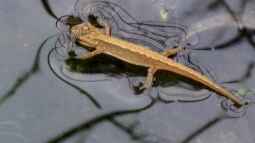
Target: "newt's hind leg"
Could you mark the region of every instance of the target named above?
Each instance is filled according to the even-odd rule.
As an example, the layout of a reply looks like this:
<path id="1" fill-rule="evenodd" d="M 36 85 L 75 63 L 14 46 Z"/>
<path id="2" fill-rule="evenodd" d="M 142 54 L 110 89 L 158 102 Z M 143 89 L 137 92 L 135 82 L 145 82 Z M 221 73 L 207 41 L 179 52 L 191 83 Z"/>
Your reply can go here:
<path id="1" fill-rule="evenodd" d="M 167 57 L 175 55 L 179 52 L 185 49 L 181 47 L 177 47 L 175 48 L 168 48 L 161 53 L 163 55 Z"/>
<path id="2" fill-rule="evenodd" d="M 112 32 L 111 26 L 107 24 L 106 23 L 105 31 L 106 29 L 106 34 L 109 36 L 111 36 Z"/>
<path id="3" fill-rule="evenodd" d="M 148 70 L 148 73 L 146 78 L 143 84 L 142 85 L 138 85 L 138 87 L 135 87 L 135 92 L 138 94 L 145 90 L 146 89 L 150 88 L 152 86 L 154 78 L 154 75 L 158 69 L 154 67 L 150 67 Z"/>

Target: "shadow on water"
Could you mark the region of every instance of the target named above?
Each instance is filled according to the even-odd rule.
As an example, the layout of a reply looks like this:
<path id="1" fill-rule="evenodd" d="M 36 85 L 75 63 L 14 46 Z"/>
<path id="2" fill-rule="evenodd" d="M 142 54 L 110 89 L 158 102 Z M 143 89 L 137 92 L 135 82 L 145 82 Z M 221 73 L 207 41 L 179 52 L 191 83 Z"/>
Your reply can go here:
<path id="1" fill-rule="evenodd" d="M 141 76 L 146 78 L 148 68 L 127 63 L 120 60 L 104 54 L 98 55 L 90 59 L 83 60 L 75 57 L 77 55 L 72 50 L 69 55 L 73 55 L 64 61 L 70 71 L 75 73 L 90 74 L 100 74 L 102 73 L 107 75 L 111 77 L 123 77 L 123 76 L 129 79 L 129 78 Z M 199 90 L 206 87 L 199 83 L 191 80 L 187 78 L 181 76 L 177 74 L 171 73 L 168 71 L 158 71 L 155 75 L 155 81 L 154 81 L 152 86 L 155 87 L 168 87 L 177 85 L 180 81 L 188 84 L 193 86 L 189 88 L 191 89 L 189 90 Z M 139 94 L 138 87 L 143 84 L 141 83 L 137 84 L 139 85 L 132 85 L 132 82 L 130 86 L 133 90 L 134 90 L 135 94 Z M 190 59 L 189 58 L 188 62 L 193 65 L 197 65 Z M 197 68 L 200 69 L 199 65 Z"/>
<path id="2" fill-rule="evenodd" d="M 101 109 L 102 108 L 99 102 L 89 93 L 85 90 L 76 85 L 73 84 L 66 80 L 56 73 L 51 64 L 50 63 L 50 57 L 51 53 L 57 48 L 52 48 L 54 49 L 51 49 L 48 55 L 48 65 L 53 74 L 59 79 L 68 85 L 72 87 L 78 91 L 83 95 L 84 95 L 90 99 L 90 100 L 95 106 L 96 107 L 99 109 Z"/>

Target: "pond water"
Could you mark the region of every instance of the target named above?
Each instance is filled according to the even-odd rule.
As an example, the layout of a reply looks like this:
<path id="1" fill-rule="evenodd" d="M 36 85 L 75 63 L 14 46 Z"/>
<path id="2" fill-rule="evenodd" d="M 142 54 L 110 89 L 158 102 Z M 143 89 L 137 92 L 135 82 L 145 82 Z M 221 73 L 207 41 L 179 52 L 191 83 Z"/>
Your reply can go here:
<path id="1" fill-rule="evenodd" d="M 0 74 L 1 78 L 0 89 L 0 142 L 11 143 L 41 143 L 48 142 L 87 143 L 117 142 L 126 143 L 140 142 L 159 143 L 213 143 L 217 142 L 232 143 L 254 143 L 255 121 L 254 92 L 255 78 L 254 74 L 255 38 L 255 3 L 251 0 L 244 1 L 238 0 L 227 1 L 215 0 L 204 1 L 200 0 L 180 1 L 174 0 L 108 0 L 104 1 L 84 0 L 41 1 L 33 0 L 21 1 L 0 1 L 0 23 L 1 27 L 0 42 L 1 49 L 0 56 Z M 64 23 L 67 17 L 72 15 L 82 21 L 87 21 L 90 13 L 98 18 L 99 23 L 109 23 L 112 27 L 112 35 L 160 52 L 167 48 L 171 48 L 179 44 L 186 47 L 186 52 L 180 52 L 172 59 L 202 73 L 206 76 L 252 103 L 244 109 L 232 109 L 227 101 L 222 97 L 178 76 L 161 73 L 157 74 L 156 84 L 150 89 L 138 94 L 134 92 L 134 87 L 144 81 L 146 73 L 143 69 L 133 67 L 115 59 L 99 56 L 88 63 L 84 63 L 75 67 L 83 73 L 70 70 L 70 65 L 65 64 L 71 50 L 78 54 L 88 51 L 73 43 L 68 30 L 68 26 Z M 51 9 L 58 20 L 51 15 L 47 9 Z M 74 59 L 70 59 L 71 64 L 78 63 Z M 84 68 L 86 64 L 89 68 Z"/>

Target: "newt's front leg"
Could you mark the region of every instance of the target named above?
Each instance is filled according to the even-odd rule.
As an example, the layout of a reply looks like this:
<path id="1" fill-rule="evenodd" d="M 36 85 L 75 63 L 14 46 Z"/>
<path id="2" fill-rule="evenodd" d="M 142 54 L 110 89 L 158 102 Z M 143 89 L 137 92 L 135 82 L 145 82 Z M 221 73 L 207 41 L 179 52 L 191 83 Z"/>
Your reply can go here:
<path id="1" fill-rule="evenodd" d="M 103 44 L 99 42 L 98 42 L 96 46 L 97 47 L 94 47 L 95 50 L 91 52 L 85 52 L 80 55 L 79 54 L 79 59 L 85 60 L 93 57 L 97 55 L 101 54 L 105 52 L 104 44 Z M 80 40 L 80 44 L 83 45 L 84 44 L 85 46 L 85 43 L 81 41 Z"/>

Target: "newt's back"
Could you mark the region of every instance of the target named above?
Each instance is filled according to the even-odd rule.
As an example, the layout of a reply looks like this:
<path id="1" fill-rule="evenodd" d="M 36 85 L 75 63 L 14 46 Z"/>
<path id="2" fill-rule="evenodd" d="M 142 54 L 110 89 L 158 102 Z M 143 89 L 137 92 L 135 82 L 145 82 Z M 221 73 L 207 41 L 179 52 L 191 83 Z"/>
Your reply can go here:
<path id="1" fill-rule="evenodd" d="M 179 63 L 177 63 L 171 59 L 159 53 L 153 51 L 148 48 L 146 48 L 141 45 L 139 45 L 113 37 L 108 36 L 103 34 L 98 37 L 96 37 L 106 45 L 108 45 L 107 47 L 106 53 L 115 57 L 136 65 L 140 65 L 148 67 L 154 67 L 158 69 L 159 70 L 164 70 L 172 72 L 193 80 L 202 84 L 212 91 L 214 91 L 220 95 L 227 97 L 232 100 L 235 104 L 235 105 L 239 107 L 243 105 L 240 99 L 224 88 L 216 83 L 207 78 L 207 77 L 196 71 Z M 114 48 L 110 48 L 111 45 Z"/>
<path id="2" fill-rule="evenodd" d="M 135 44 L 115 37 L 110 36 L 94 27 L 87 24 L 88 26 L 83 27 L 83 25 L 78 25 L 78 27 L 74 27 L 77 29 L 72 29 L 72 32 L 76 34 L 79 30 L 83 30 L 81 34 L 78 37 L 79 42 L 85 45 L 89 45 L 94 46 L 96 50 L 114 57 L 129 63 L 136 65 L 148 67 L 149 69 L 160 70 L 164 70 L 175 73 L 198 82 L 202 84 L 212 91 L 214 91 L 220 95 L 224 96 L 228 98 L 233 101 L 236 106 L 239 107 L 243 105 L 240 99 L 224 88 L 217 84 L 212 81 L 205 76 L 198 72 L 181 64 L 177 63 L 165 56 L 159 53 L 153 51 L 148 48 L 143 47 L 145 46 Z"/>

